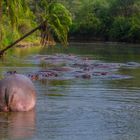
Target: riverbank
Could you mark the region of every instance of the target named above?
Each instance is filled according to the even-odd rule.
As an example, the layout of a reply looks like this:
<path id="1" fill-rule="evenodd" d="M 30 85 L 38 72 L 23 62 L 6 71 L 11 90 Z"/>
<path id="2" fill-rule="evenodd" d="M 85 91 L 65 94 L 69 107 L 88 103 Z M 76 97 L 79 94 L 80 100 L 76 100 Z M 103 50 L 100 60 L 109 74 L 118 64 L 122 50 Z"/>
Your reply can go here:
<path id="1" fill-rule="evenodd" d="M 23 41 L 17 44 L 16 47 L 21 48 L 26 48 L 30 47 L 39 46 L 40 45 L 40 41 L 38 40 L 37 40 L 33 42 L 31 41 Z"/>

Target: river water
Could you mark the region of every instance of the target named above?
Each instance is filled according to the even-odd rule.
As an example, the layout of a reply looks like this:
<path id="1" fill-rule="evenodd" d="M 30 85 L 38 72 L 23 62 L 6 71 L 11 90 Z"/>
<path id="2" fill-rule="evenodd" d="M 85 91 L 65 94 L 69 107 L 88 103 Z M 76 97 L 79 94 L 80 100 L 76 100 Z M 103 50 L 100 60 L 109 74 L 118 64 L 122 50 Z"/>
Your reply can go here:
<path id="1" fill-rule="evenodd" d="M 47 54 L 52 55 L 58 53 L 73 54 L 82 57 L 88 57 L 100 62 L 110 64 L 121 64 L 126 66 L 117 70 L 117 74 L 130 76 L 127 78 L 104 78 L 96 76 L 90 79 L 72 78 L 73 79 L 33 81 L 37 91 L 37 102 L 35 110 L 29 112 L 17 113 L 0 113 L 0 139 L 8 139 L 13 140 L 18 139 L 39 140 L 37 139 L 46 140 L 140 140 L 140 69 L 139 65 L 140 61 L 140 45 L 117 44 L 105 43 L 106 44 L 98 43 L 92 43 L 88 44 L 84 43 L 70 43 L 69 48 L 64 49 L 60 47 L 55 48 L 40 48 L 18 49 L 14 50 L 14 53 L 0 62 L 0 75 L 2 78 L 6 71 L 15 70 L 19 73 L 27 74 L 31 72 L 39 70 L 43 67 L 47 67 L 39 61 L 35 59 L 35 56 L 41 55 L 45 56 Z"/>

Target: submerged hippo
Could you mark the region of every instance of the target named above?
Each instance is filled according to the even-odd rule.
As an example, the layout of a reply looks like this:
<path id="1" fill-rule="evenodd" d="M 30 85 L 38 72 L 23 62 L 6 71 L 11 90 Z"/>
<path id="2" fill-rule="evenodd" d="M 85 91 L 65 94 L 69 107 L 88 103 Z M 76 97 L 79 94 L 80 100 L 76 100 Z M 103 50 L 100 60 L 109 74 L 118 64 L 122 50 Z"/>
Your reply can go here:
<path id="1" fill-rule="evenodd" d="M 6 111 L 4 112 L 11 111 L 28 111 L 34 108 L 36 101 L 36 94 L 34 86 L 31 80 L 25 76 L 20 74 L 13 74 L 9 76 L 8 76 L 0 81 L 0 111 Z"/>

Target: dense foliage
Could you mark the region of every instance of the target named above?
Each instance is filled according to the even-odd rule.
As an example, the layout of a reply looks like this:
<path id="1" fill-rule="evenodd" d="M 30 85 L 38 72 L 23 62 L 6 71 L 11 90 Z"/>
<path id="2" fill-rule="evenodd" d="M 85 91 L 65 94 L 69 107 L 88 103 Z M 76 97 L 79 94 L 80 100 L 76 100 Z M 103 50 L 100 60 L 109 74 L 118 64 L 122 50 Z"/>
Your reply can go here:
<path id="1" fill-rule="evenodd" d="M 1 0 L 0 3 L 0 41 L 1 41 L 0 45 L 1 47 L 5 46 L 9 44 L 14 40 L 20 37 L 20 36 L 31 28 L 35 26 L 34 15 L 33 13 L 23 0 Z"/>
<path id="2" fill-rule="evenodd" d="M 9 44 L 19 37 L 26 33 L 35 27 L 43 21 L 47 19 L 49 26 L 53 29 L 47 30 L 55 36 L 61 41 L 64 46 L 67 42 L 67 37 L 68 27 L 71 23 L 70 15 L 67 9 L 70 11 L 73 19 L 73 23 L 70 29 L 69 38 L 70 40 L 87 41 L 117 41 L 126 42 L 139 43 L 140 41 L 140 0 L 0 0 L 0 39 L 1 41 L 0 46 L 5 46 Z M 34 36 L 31 36 L 30 39 L 34 39 Z M 55 5 L 51 4 L 53 3 L 58 3 Z M 62 12 L 65 11 L 65 14 Z"/>
<path id="3" fill-rule="evenodd" d="M 78 40 L 99 40 L 112 41 L 133 42 L 140 42 L 140 0 L 70 0 L 64 1 L 66 0 L 61 0 L 61 2 L 65 4 L 70 10 L 73 16 L 73 23 L 70 34 L 71 38 L 71 39 Z"/>
<path id="4" fill-rule="evenodd" d="M 50 45 L 55 42 L 54 41 L 54 36 L 63 46 L 67 46 L 67 37 L 69 29 L 69 27 L 72 23 L 71 16 L 70 12 L 68 11 L 64 5 L 56 1 L 42 0 L 43 1 L 33 0 L 1 0 L 0 3 L 0 34 L 1 46 L 7 45 L 8 45 L 6 50 L 5 49 L 1 51 L 1 55 L 5 51 L 10 48 L 16 43 L 20 41 L 24 38 L 30 35 L 36 31 L 38 30 L 40 31 L 41 43 L 46 46 Z M 9 44 L 14 41 L 16 37 L 17 40 L 15 42 L 10 45 L 7 44 Z"/>

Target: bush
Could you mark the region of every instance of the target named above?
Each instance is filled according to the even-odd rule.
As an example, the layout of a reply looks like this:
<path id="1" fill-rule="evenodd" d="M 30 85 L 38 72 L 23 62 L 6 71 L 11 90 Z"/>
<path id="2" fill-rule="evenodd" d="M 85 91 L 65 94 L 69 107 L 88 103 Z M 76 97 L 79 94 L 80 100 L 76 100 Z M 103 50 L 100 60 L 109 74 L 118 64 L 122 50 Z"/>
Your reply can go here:
<path id="1" fill-rule="evenodd" d="M 122 16 L 117 16 L 119 17 L 115 17 L 114 22 L 113 20 L 112 26 L 109 33 L 110 37 L 111 40 L 118 41 L 127 41 L 130 37 L 130 33 L 129 35 L 131 28 L 131 26 L 129 18 L 126 18 Z"/>
<path id="2" fill-rule="evenodd" d="M 140 18 L 139 18 L 136 16 L 132 17 L 131 16 L 130 22 L 131 26 L 129 34 L 130 37 L 132 42 L 139 42 L 140 40 Z"/>

